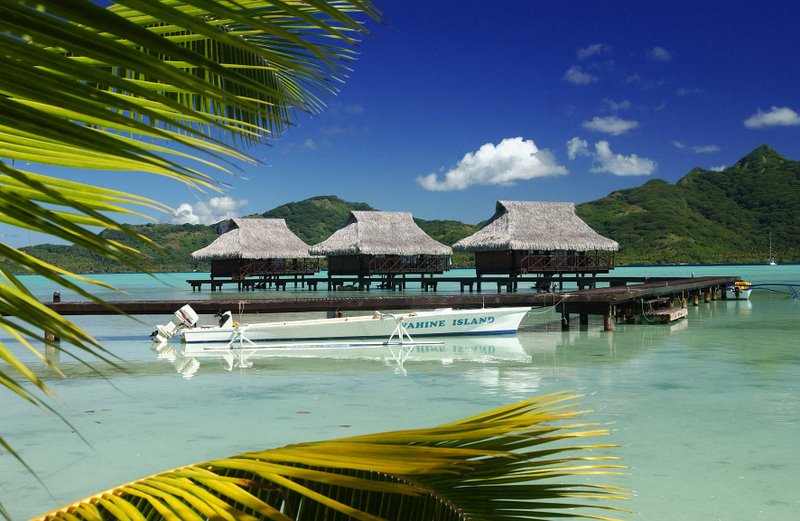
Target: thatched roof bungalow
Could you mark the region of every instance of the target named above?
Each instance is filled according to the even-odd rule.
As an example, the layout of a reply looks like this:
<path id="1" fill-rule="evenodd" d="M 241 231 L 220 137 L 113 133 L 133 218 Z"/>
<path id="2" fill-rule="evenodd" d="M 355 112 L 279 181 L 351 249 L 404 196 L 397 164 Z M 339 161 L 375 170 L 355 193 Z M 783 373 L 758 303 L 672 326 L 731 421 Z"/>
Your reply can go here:
<path id="1" fill-rule="evenodd" d="M 381 275 L 390 275 L 409 273 L 442 273 L 448 269 L 452 249 L 428 236 L 414 221 L 411 214 L 406 212 L 362 211 L 352 211 L 349 220 L 328 239 L 310 248 L 311 254 L 328 256 L 329 275 L 356 275 L 360 276 Z"/>
<path id="2" fill-rule="evenodd" d="M 211 244 L 192 253 L 194 260 L 211 259 L 211 277 L 229 277 L 235 279 L 242 279 L 250 277 L 265 277 L 281 275 L 297 275 L 312 274 L 319 270 L 319 259 L 313 258 L 309 251 L 309 246 L 290 230 L 283 219 L 243 218 L 236 218 L 221 222 L 217 227 L 218 237 Z"/>
<path id="3" fill-rule="evenodd" d="M 529 273 L 542 274 L 556 274 L 563 273 L 590 274 L 605 273 L 614 268 L 614 252 L 619 249 L 618 243 L 597 233 L 575 214 L 575 204 L 568 203 L 514 201 L 497 201 L 495 214 L 486 225 L 472 235 L 453 244 L 454 250 L 474 252 L 476 269 L 479 276 L 483 274 L 502 274 L 517 275 Z"/>

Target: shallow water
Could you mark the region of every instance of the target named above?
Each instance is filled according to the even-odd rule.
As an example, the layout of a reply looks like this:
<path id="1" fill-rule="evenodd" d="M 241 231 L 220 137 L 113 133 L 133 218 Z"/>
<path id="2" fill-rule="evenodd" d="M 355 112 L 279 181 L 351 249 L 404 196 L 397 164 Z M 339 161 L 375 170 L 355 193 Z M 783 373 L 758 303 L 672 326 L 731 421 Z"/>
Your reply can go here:
<path id="1" fill-rule="evenodd" d="M 48 379 L 58 398 L 50 403 L 72 427 L 50 413 L 41 412 L 8 393 L 0 394 L 0 432 L 39 475 L 46 489 L 8 454 L 0 455 L 0 500 L 14 519 L 24 519 L 120 483 L 183 464 L 295 442 L 442 423 L 542 393 L 577 388 L 589 394 L 582 402 L 593 411 L 585 419 L 610 423 L 614 433 L 609 440 L 623 446 L 618 452 L 628 467 L 624 476 L 599 481 L 630 487 L 636 493 L 628 506 L 642 519 L 763 520 L 792 519 L 800 509 L 800 452 L 795 447 L 800 435 L 800 326 L 800 303 L 778 285 L 754 291 L 749 302 L 718 301 L 689 308 L 689 319 L 670 325 L 615 324 L 614 332 L 603 332 L 601 319 L 593 318 L 587 328 L 561 332 L 558 316 L 551 309 L 530 314 L 518 338 L 453 340 L 410 353 L 402 366 L 387 352 L 360 353 L 357 359 L 337 353 L 304 353 L 299 357 L 251 357 L 245 361 L 218 357 L 188 360 L 169 352 L 155 353 L 146 337 L 154 324 L 169 320 L 164 316 L 140 316 L 138 321 L 117 317 L 74 317 L 77 322 L 99 338 L 104 346 L 125 361 L 127 373 L 92 364 L 99 374 L 61 355 L 60 363 L 70 378 L 58 379 L 28 355 L 24 358 Z M 753 282 L 800 282 L 800 266 L 686 266 L 663 268 L 621 268 L 618 275 L 740 275 Z M 145 275 L 107 276 L 133 298 L 208 299 L 209 292 L 193 293 L 184 287 L 186 275 L 164 276 L 173 286 L 164 286 Z M 33 278 L 28 283 L 39 298 L 50 298 L 53 289 Z"/>

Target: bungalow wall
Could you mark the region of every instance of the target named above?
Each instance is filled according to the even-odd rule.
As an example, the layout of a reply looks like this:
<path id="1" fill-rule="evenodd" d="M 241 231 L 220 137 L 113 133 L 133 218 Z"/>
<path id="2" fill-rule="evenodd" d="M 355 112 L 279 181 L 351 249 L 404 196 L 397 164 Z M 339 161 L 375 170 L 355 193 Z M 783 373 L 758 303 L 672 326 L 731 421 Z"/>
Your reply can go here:
<path id="1" fill-rule="evenodd" d="M 362 271 L 361 256 L 357 255 L 337 255 L 328 257 L 328 269 L 329 275 L 359 275 Z"/>
<path id="2" fill-rule="evenodd" d="M 341 255 L 341 256 L 328 256 L 328 267 L 330 275 L 357 275 L 361 276 L 378 275 L 409 274 L 422 274 L 443 273 L 449 269 L 449 257 L 445 256 L 420 255 L 410 256 L 388 255 Z"/>
<path id="3" fill-rule="evenodd" d="M 240 273 L 242 265 L 245 260 L 243 259 L 236 258 L 232 259 L 213 259 L 211 262 L 211 278 L 235 278 Z"/>
<path id="4" fill-rule="evenodd" d="M 602 251 L 543 251 L 510 250 L 506 251 L 493 251 L 475 252 L 475 261 L 476 273 L 480 276 L 486 274 L 499 274 L 518 275 L 523 274 L 594 273 L 606 273 L 614 268 L 614 253 Z"/>
<path id="5" fill-rule="evenodd" d="M 310 275 L 320 270 L 320 260 L 316 258 L 297 258 L 286 259 L 282 258 L 270 259 L 247 259 L 236 258 L 232 259 L 216 259 L 211 261 L 211 278 L 227 278 L 240 279 L 256 277 L 265 277 L 273 275 Z"/>

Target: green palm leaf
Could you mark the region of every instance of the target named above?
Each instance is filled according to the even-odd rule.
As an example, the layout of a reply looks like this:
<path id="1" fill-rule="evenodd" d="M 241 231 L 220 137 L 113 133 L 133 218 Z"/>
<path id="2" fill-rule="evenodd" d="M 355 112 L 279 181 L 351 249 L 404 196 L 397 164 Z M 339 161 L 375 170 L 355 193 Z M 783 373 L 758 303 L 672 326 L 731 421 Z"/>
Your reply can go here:
<path id="1" fill-rule="evenodd" d="M 264 142 L 284 132 L 299 111 L 315 112 L 322 107 L 322 97 L 331 94 L 352 59 L 356 35 L 364 33 L 363 18 L 379 16 L 368 1 L 173 0 L 125 0 L 107 9 L 90 0 L 0 0 L 0 182 L 0 222 L 42 233 L 76 244 L 140 271 L 148 270 L 138 251 L 96 234 L 91 228 L 117 229 L 147 244 L 147 239 L 128 230 L 117 218 L 151 211 L 169 212 L 166 206 L 141 196 L 52 177 L 17 167 L 17 163 L 45 164 L 68 168 L 95 169 L 118 175 L 154 174 L 171 178 L 197 189 L 219 190 L 225 185 L 213 175 L 230 175 L 233 163 L 252 160 L 239 148 Z M 62 349 L 76 348 L 75 358 L 88 354 L 113 363 L 114 357 L 83 332 L 35 300 L 12 273 L 0 262 L 0 317 L 12 314 L 25 322 L 0 320 L 0 326 L 29 349 L 40 354 L 32 341 L 43 341 L 41 331 L 52 332 L 62 339 Z M 0 261 L 9 261 L 92 300 L 100 301 L 78 283 L 98 283 L 42 262 L 0 242 Z M 0 374 L 0 386 L 42 407 L 41 403 L 18 380 L 26 380 L 45 393 L 45 384 L 31 375 L 5 345 L 0 345 L 0 359 L 6 362 Z M 9 446 L 0 436 L 0 448 Z"/>
<path id="2" fill-rule="evenodd" d="M 139 175 L 143 172 L 171 177 L 192 187 L 216 189 L 223 186 L 203 169 L 229 174 L 226 162 L 249 160 L 234 144 L 261 142 L 286 128 L 295 110 L 313 111 L 320 107 L 320 92 L 330 92 L 346 62 L 352 59 L 353 35 L 363 31 L 362 23 L 350 14 L 377 15 L 368 2 L 292 2 L 203 0 L 181 1 L 128 0 L 106 9 L 89 0 L 44 0 L 38 1 L 0 0 L 1 18 L 0 53 L 4 74 L 0 76 L 0 221 L 50 235 L 87 248 L 140 271 L 148 271 L 137 251 L 99 236 L 86 227 L 101 227 L 130 233 L 112 215 L 142 215 L 135 207 L 163 212 L 170 210 L 155 201 L 129 194 L 16 169 L 13 160 L 32 161 L 66 167 L 93 168 Z M 28 296 L 12 298 L 19 290 L 18 282 L 5 268 L 0 275 L 0 313 L 24 317 L 34 330 L 50 331 L 91 352 L 97 348 L 87 336 L 80 337 L 60 316 L 48 314 Z M 74 276 L 0 244 L 0 255 L 88 298 L 93 296 L 73 282 Z M 147 238 L 132 234 L 146 245 Z"/>
<path id="3" fill-rule="evenodd" d="M 43 520 L 68 519 L 259 519 L 303 521 L 355 519 L 365 521 L 423 519 L 471 521 L 501 521 L 568 518 L 610 519 L 626 511 L 611 504 L 628 498 L 625 489 L 586 483 L 585 476 L 614 475 L 622 468 L 615 457 L 606 454 L 613 444 L 572 445 L 564 441 L 609 434 L 593 424 L 569 423 L 582 412 L 571 409 L 577 396 L 566 392 L 537 397 L 471 418 L 433 428 L 384 433 L 293 445 L 282 448 L 255 452 L 179 468 L 112 489 L 37 518 Z"/>

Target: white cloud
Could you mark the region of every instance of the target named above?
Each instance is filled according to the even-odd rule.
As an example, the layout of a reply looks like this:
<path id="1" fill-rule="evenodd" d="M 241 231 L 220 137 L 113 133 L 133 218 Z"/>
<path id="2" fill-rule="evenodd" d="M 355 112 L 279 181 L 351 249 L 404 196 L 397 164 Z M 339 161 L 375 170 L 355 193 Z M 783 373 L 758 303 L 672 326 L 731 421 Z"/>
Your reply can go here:
<path id="1" fill-rule="evenodd" d="M 705 145 L 701 146 L 693 146 L 692 151 L 697 154 L 714 153 L 720 151 L 720 147 L 716 145 Z"/>
<path id="2" fill-rule="evenodd" d="M 584 140 L 577 137 L 572 137 L 567 143 L 567 153 L 570 160 L 575 160 L 579 156 L 586 156 L 590 155 L 589 151 L 588 142 Z"/>
<path id="3" fill-rule="evenodd" d="M 611 151 L 609 143 L 605 141 L 600 141 L 595 144 L 595 151 L 592 157 L 596 165 L 591 168 L 591 171 L 597 173 L 608 173 L 619 176 L 644 176 L 652 174 L 655 170 L 657 166 L 655 162 L 649 159 L 640 157 L 635 154 L 626 156 L 619 154 L 615 154 Z"/>
<path id="4" fill-rule="evenodd" d="M 655 46 L 648 51 L 647 56 L 651 59 L 657 61 L 664 62 L 668 62 L 672 60 L 672 53 L 664 48 L 660 46 Z"/>
<path id="5" fill-rule="evenodd" d="M 590 121 L 584 121 L 582 125 L 586 129 L 613 135 L 619 135 L 627 133 L 628 131 L 638 127 L 639 123 L 636 121 L 622 119 L 616 116 L 609 116 L 607 117 L 595 117 Z"/>
<path id="6" fill-rule="evenodd" d="M 611 50 L 611 46 L 606 44 L 596 43 L 597 44 L 592 44 L 584 48 L 578 48 L 576 52 L 576 57 L 580 60 L 593 56 L 606 54 Z"/>
<path id="7" fill-rule="evenodd" d="M 575 65 L 566 70 L 563 76 L 563 80 L 576 85 L 587 85 L 600 80 L 597 76 L 593 75 L 582 70 L 580 66 Z"/>
<path id="8" fill-rule="evenodd" d="M 307 138 L 303 143 L 301 146 L 301 148 L 309 150 L 315 150 L 318 146 L 315 140 L 311 138 Z"/>
<path id="9" fill-rule="evenodd" d="M 236 217 L 240 208 L 248 204 L 247 200 L 237 200 L 227 196 L 210 198 L 208 201 L 201 201 L 194 204 L 184 203 L 174 210 L 170 222 L 173 224 L 214 224 L 222 220 Z"/>
<path id="10" fill-rule="evenodd" d="M 719 152 L 721 150 L 718 145 L 714 145 L 690 146 L 682 142 L 678 141 L 673 141 L 672 143 L 676 148 L 681 149 L 689 149 L 696 154 L 703 154 Z"/>
<path id="11" fill-rule="evenodd" d="M 726 169 L 726 165 L 717 165 L 719 166 L 714 166 L 710 167 L 710 170 L 713 171 L 720 172 Z"/>
<path id="12" fill-rule="evenodd" d="M 608 98 L 604 98 L 602 101 L 604 109 L 612 112 L 616 112 L 627 109 L 631 108 L 632 104 L 629 100 L 623 100 L 618 102 L 612 99 Z"/>
<path id="13" fill-rule="evenodd" d="M 744 121 L 744 126 L 748 128 L 760 128 L 774 126 L 796 126 L 800 125 L 800 115 L 790 108 L 773 106 L 769 112 L 764 112 L 760 110 L 754 115 Z"/>
<path id="14" fill-rule="evenodd" d="M 538 149 L 532 140 L 524 140 L 520 137 L 503 139 L 497 146 L 491 143 L 484 144 L 478 151 L 465 154 L 456 167 L 445 173 L 443 179 L 439 180 L 436 173 L 418 177 L 417 181 L 425 190 L 438 191 L 462 190 L 474 185 L 510 185 L 517 181 L 528 180 L 535 178 L 568 174 L 567 169 L 556 162 L 554 157 L 547 149 Z"/>

